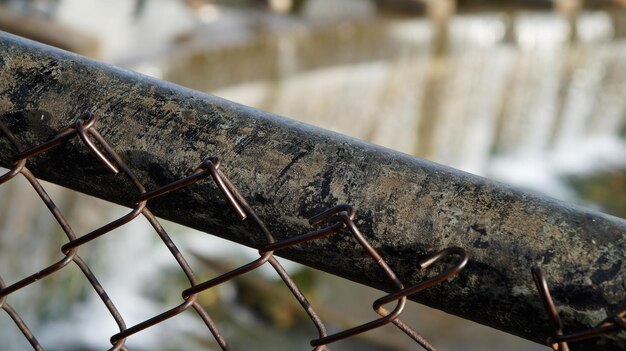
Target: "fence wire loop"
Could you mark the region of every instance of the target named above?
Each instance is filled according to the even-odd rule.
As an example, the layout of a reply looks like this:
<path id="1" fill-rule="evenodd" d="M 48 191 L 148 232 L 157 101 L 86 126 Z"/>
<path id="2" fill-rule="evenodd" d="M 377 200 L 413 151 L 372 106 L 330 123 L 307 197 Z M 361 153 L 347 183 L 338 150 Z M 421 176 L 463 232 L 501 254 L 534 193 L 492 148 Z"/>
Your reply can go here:
<path id="1" fill-rule="evenodd" d="M 95 114 L 88 112 L 76 120 L 75 127 L 79 137 L 92 153 L 111 173 L 115 174 L 120 173 L 116 165 L 106 157 L 104 153 L 99 150 L 93 142 L 88 136 L 89 133 L 91 133 L 91 129 L 94 124 L 96 119 Z"/>
<path id="2" fill-rule="evenodd" d="M 240 220 L 244 220 L 248 216 L 242 206 L 224 182 L 221 175 L 218 171 L 220 163 L 219 157 L 213 156 L 204 160 L 195 170 L 191 175 L 187 177 L 174 182 L 155 190 L 140 195 L 135 201 L 136 203 L 155 198 L 176 190 L 190 185 L 210 175 L 215 183 L 226 199 L 230 207 L 236 214 Z"/>
<path id="3" fill-rule="evenodd" d="M 433 264 L 446 258 L 452 255 L 457 255 L 460 259 L 451 267 L 435 276 L 408 288 L 402 290 L 388 295 L 379 299 L 374 302 L 373 307 L 375 310 L 388 303 L 398 299 L 412 295 L 436 285 L 445 281 L 456 275 L 465 267 L 469 260 L 469 256 L 466 250 L 459 247 L 451 247 L 442 250 L 423 259 L 419 264 L 420 268 L 424 269 L 429 267 Z"/>
<path id="4" fill-rule="evenodd" d="M 322 238 L 328 236 L 345 227 L 345 222 L 342 220 L 327 226 L 327 227 L 312 231 L 305 234 L 293 237 L 277 242 L 272 243 L 260 249 L 259 252 L 262 253 L 281 250 L 298 244 Z M 341 213 L 345 213 L 347 217 L 351 219 L 354 218 L 355 212 L 351 205 L 345 204 L 340 204 L 315 215 L 308 220 L 311 225 L 319 224 L 324 221 L 327 221 L 331 218 Z"/>
<path id="5" fill-rule="evenodd" d="M 555 303 L 550 293 L 545 276 L 539 267 L 533 267 L 531 271 L 533 278 L 544 306 L 548 315 L 549 323 L 552 328 L 552 335 L 546 340 L 546 344 L 556 351 L 569 351 L 569 342 L 576 342 L 626 330 L 626 308 L 615 313 L 606 318 L 594 327 L 581 331 L 565 334 L 563 331 L 563 325 L 561 320 Z"/>
<path id="6" fill-rule="evenodd" d="M 462 259 L 458 263 L 435 277 L 406 289 L 383 258 L 360 231 L 354 221 L 356 210 L 349 204 L 339 204 L 310 218 L 310 225 L 320 225 L 328 223 L 325 227 L 280 241 L 276 240 L 267 226 L 258 216 L 236 187 L 220 169 L 221 159 L 215 155 L 207 158 L 189 175 L 153 190 L 148 191 L 95 127 L 97 116 L 90 112 L 85 112 L 68 127 L 49 140 L 23 151 L 16 137 L 0 122 L 0 133 L 12 143 L 16 150 L 13 168 L 0 176 L 0 185 L 20 174 L 26 178 L 53 215 L 69 240 L 61 246 L 62 259 L 44 269 L 8 286 L 0 279 L 0 308 L 10 316 L 35 350 L 44 350 L 20 316 L 7 302 L 9 295 L 63 268 L 72 262 L 78 266 L 100 298 L 117 324 L 120 331 L 110 337 L 111 350 L 127 350 L 126 340 L 133 335 L 193 308 L 209 330 L 221 350 L 232 350 L 205 308 L 198 303 L 198 294 L 269 263 L 307 314 L 317 330 L 318 336 L 309 343 L 316 350 L 326 350 L 328 344 L 392 323 L 427 350 L 436 350 L 429 342 L 398 318 L 406 304 L 407 296 L 442 282 L 455 275 L 466 265 L 468 257 L 466 251 L 456 247 L 448 248 L 429 256 L 420 263 L 422 269 L 450 255 L 459 255 Z M 372 307 L 381 318 L 329 335 L 326 327 L 302 292 L 274 255 L 275 251 L 283 249 L 309 241 L 320 239 L 346 229 L 373 261 L 382 269 L 387 279 L 393 283 L 397 291 L 375 301 Z M 129 327 L 88 265 L 78 254 L 79 249 L 84 245 L 132 221 L 140 215 L 146 219 L 169 250 L 188 280 L 190 286 L 182 291 L 180 304 L 139 323 Z M 257 232 L 249 235 L 263 234 L 267 240 L 267 245 L 259 249 L 259 258 L 204 282 L 198 282 L 195 274 L 183 255 L 148 207 L 148 201 L 188 186 L 209 176 L 235 215 L 242 221 L 250 220 Z M 39 182 L 26 166 L 29 158 L 37 156 L 77 137 L 89 151 L 108 171 L 114 174 L 122 173 L 137 191 L 131 212 L 99 228 L 81 236 L 76 235 L 67 221 Z M 393 310 L 388 311 L 381 306 L 392 301 L 397 302 Z"/>
<path id="7" fill-rule="evenodd" d="M 463 258 L 458 264 L 428 281 L 407 289 L 377 251 L 366 239 L 354 222 L 356 212 L 350 204 L 340 204 L 315 215 L 308 220 L 311 225 L 317 225 L 327 222 L 331 223 L 326 227 L 270 244 L 258 251 L 262 253 L 279 250 L 309 241 L 316 240 L 333 234 L 344 228 L 348 229 L 352 236 L 359 244 L 373 261 L 384 271 L 386 276 L 400 291 L 391 295 L 390 299 L 382 298 L 375 301 L 373 305 L 374 311 L 379 314 L 381 318 L 323 337 L 311 341 L 311 346 L 322 346 L 378 328 L 389 323 L 393 323 L 426 350 L 435 351 L 435 347 L 409 326 L 398 318 L 404 309 L 406 302 L 406 297 L 411 294 L 425 289 L 446 280 L 463 269 L 467 262 L 468 256 L 465 250 L 455 247 L 443 250 L 422 261 L 422 268 L 426 268 L 431 264 L 440 260 L 452 254 L 459 254 Z M 398 301 L 392 312 L 385 309 L 381 306 L 392 301 Z M 332 222 L 333 218 L 339 218 L 338 222 Z"/>

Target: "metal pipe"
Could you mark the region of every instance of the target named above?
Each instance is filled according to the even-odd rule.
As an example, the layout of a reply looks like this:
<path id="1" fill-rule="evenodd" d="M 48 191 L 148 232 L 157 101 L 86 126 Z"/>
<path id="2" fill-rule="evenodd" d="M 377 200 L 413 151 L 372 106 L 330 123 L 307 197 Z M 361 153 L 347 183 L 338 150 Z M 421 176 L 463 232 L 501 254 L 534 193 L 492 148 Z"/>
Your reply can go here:
<path id="1" fill-rule="evenodd" d="M 428 254 L 454 245 L 469 250 L 470 260 L 455 279 L 415 294 L 409 298 L 445 311 L 543 344 L 552 331 L 531 274 L 531 266 L 541 266 L 567 332 L 583 330 L 607 318 L 604 308 L 614 311 L 623 309 L 626 298 L 626 221 L 509 187 L 493 181 L 201 93 L 0 32 L 0 119 L 27 149 L 40 144 L 64 129 L 86 110 L 98 115 L 98 130 L 149 191 L 189 175 L 207 156 L 221 156 L 221 169 L 239 189 L 280 241 L 312 231 L 308 217 L 341 203 L 351 203 L 356 210 L 355 221 L 368 241 L 378 250 L 405 286 L 413 286 L 426 279 L 419 270 L 419 262 Z M 111 173 L 79 143 L 66 143 L 28 160 L 28 165 L 37 177 L 104 199 L 131 207 L 139 195 L 132 182 Z M 159 216 L 256 248 L 264 248 L 269 242 L 230 212 L 219 190 L 206 180 L 149 201 L 151 209 Z M 336 235 L 279 251 L 280 256 L 374 287 L 394 292 L 395 286 L 383 277 L 385 272 L 353 243 Z M 625 333 L 571 343 L 572 350 L 612 350 L 626 347 Z M 17 153 L 8 141 L 0 137 L 0 166 L 11 167 Z"/>

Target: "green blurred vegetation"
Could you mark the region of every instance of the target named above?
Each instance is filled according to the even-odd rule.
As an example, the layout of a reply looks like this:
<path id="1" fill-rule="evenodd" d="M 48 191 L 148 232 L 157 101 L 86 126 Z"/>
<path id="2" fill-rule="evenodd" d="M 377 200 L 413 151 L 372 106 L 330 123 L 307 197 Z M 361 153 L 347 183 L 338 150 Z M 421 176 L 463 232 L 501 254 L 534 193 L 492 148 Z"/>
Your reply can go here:
<path id="1" fill-rule="evenodd" d="M 568 178 L 567 182 L 582 200 L 591 202 L 596 204 L 600 207 L 602 211 L 615 216 L 626 218 L 626 169 L 619 169 L 615 170 L 610 170 L 585 176 L 576 176 Z"/>

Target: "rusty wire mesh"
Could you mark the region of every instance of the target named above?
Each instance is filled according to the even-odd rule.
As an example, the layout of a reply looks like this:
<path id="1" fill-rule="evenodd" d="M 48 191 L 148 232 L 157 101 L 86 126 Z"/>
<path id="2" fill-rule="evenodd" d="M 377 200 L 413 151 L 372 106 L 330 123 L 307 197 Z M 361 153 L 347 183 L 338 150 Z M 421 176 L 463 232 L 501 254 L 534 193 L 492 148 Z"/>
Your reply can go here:
<path id="1" fill-rule="evenodd" d="M 0 177 L 0 186 L 20 175 L 28 181 L 62 229 L 68 240 L 61 248 L 63 258 L 42 270 L 16 282 L 7 284 L 0 278 L 0 306 L 10 317 L 35 350 L 44 349 L 17 311 L 7 302 L 9 296 L 42 279 L 61 270 L 72 262 L 80 269 L 117 324 L 119 332 L 110 337 L 111 350 L 129 350 L 125 343 L 128 338 L 139 332 L 173 317 L 189 309 L 194 309 L 222 350 L 231 349 L 220 330 L 209 314 L 210 307 L 202 306 L 198 301 L 198 295 L 205 291 L 269 263 L 307 314 L 319 335 L 309 343 L 316 350 L 328 349 L 328 344 L 392 323 L 426 350 L 437 350 L 429 342 L 398 317 L 406 305 L 407 296 L 440 283 L 457 274 L 468 263 L 468 255 L 462 248 L 454 247 L 445 249 L 422 260 L 419 268 L 425 268 L 451 255 L 459 256 L 457 263 L 437 275 L 411 287 L 405 287 L 378 252 L 370 245 L 354 223 L 355 211 L 350 205 L 338 205 L 319 214 L 310 219 L 311 226 L 329 222 L 328 226 L 282 241 L 276 241 L 268 228 L 220 169 L 220 158 L 210 157 L 203 161 L 190 176 L 148 192 L 134 174 L 94 126 L 97 117 L 90 113 L 85 113 L 66 129 L 60 132 L 51 140 L 26 150 L 8 129 L 0 123 L 0 133 L 15 147 L 14 167 Z M 330 335 L 324 324 L 294 281 L 273 254 L 279 250 L 308 241 L 319 239 L 341 231 L 345 228 L 363 249 L 377 264 L 398 290 L 373 302 L 374 311 L 379 315 L 378 319 Z M 88 265 L 78 254 L 80 247 L 130 222 L 141 215 L 146 218 L 187 277 L 189 287 L 183 291 L 179 305 L 133 326 L 127 326 L 122 316 Z M 200 282 L 185 258 L 157 219 L 146 206 L 150 200 L 181 188 L 210 176 L 238 219 L 253 221 L 258 232 L 249 235 L 264 235 L 268 245 L 259 249 L 259 257 L 253 261 L 209 280 Z M 135 206 L 128 214 L 84 235 L 77 235 L 41 184 L 26 166 L 28 159 L 78 137 L 98 161 L 114 175 L 120 173 L 136 188 L 138 196 L 134 199 Z M 394 309 L 389 311 L 382 306 L 396 301 Z"/>
<path id="2" fill-rule="evenodd" d="M 369 243 L 354 222 L 356 212 L 352 206 L 345 204 L 337 205 L 309 219 L 311 226 L 327 223 L 327 226 L 277 242 L 270 230 L 254 211 L 235 186 L 220 169 L 220 158 L 212 156 L 203 161 L 191 175 L 148 192 L 120 157 L 95 128 L 96 117 L 91 113 L 85 113 L 70 126 L 48 141 L 25 150 L 13 134 L 0 122 L 0 134 L 14 146 L 16 153 L 12 169 L 0 176 L 0 185 L 8 182 L 20 175 L 28 181 L 58 223 L 68 240 L 61 248 L 63 258 L 49 266 L 16 282 L 6 284 L 0 275 L 0 306 L 13 321 L 35 350 L 44 349 L 18 312 L 8 302 L 9 296 L 45 277 L 61 270 L 72 262 L 78 267 L 100 298 L 120 330 L 110 337 L 111 350 L 128 350 L 126 343 L 127 338 L 190 309 L 195 311 L 222 350 L 232 350 L 209 313 L 210 306 L 202 306 L 198 301 L 199 294 L 269 263 L 293 295 L 317 330 L 318 336 L 308 342 L 315 350 L 326 350 L 331 343 L 392 323 L 424 349 L 437 350 L 433 345 L 399 318 L 405 306 L 408 296 L 443 282 L 459 273 L 468 262 L 468 254 L 464 249 L 457 247 L 446 248 L 423 259 L 417 268 L 424 269 L 449 256 L 458 256 L 455 264 L 433 277 L 411 287 L 405 287 L 375 248 Z M 372 260 L 377 264 L 397 290 L 374 301 L 372 307 L 379 317 L 372 321 L 329 335 L 323 322 L 295 282 L 276 258 L 274 252 L 312 240 L 317 240 L 346 230 Z M 179 305 L 133 326 L 127 326 L 122 316 L 86 262 L 78 254 L 80 247 L 132 221 L 139 216 L 145 217 L 176 261 L 188 280 L 189 287 L 182 291 Z M 207 177 L 211 178 L 233 212 L 239 219 L 253 221 L 256 232 L 249 235 L 263 235 L 268 244 L 258 249 L 259 257 L 251 262 L 206 281 L 199 281 L 187 261 L 158 220 L 146 206 L 150 200 L 192 184 Z M 28 159 L 78 137 L 98 161 L 114 175 L 120 173 L 137 189 L 137 196 L 133 198 L 134 208 L 127 214 L 99 228 L 81 236 L 77 235 L 42 185 L 26 166 Z M 552 326 L 552 336 L 545 342 L 555 350 L 569 351 L 568 343 L 626 330 L 626 309 L 615 313 L 593 328 L 568 334 L 563 334 L 563 327 L 543 273 L 536 266 L 531 272 Z M 395 307 L 390 311 L 382 306 L 396 301 Z"/>
<path id="3" fill-rule="evenodd" d="M 623 309 L 610 315 L 595 326 L 588 329 L 567 334 L 563 333 L 563 324 L 560 319 L 558 311 L 549 291 L 547 282 L 542 270 L 538 267 L 532 267 L 532 276 L 549 318 L 549 322 L 552 329 L 552 335 L 546 340 L 546 344 L 556 351 L 569 351 L 569 342 L 576 342 L 626 330 L 626 309 Z"/>

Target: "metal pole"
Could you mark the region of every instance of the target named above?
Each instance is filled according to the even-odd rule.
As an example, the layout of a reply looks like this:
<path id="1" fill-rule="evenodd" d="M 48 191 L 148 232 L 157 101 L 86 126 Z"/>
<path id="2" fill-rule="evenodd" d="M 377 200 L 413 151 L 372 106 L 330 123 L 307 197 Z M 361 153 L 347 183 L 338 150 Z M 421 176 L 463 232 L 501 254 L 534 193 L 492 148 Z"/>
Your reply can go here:
<path id="1" fill-rule="evenodd" d="M 611 312 L 623 307 L 626 299 L 626 224 L 624 220 L 520 191 L 490 180 L 217 98 L 0 32 L 0 120 L 27 146 L 37 145 L 55 135 L 88 109 L 98 114 L 98 129 L 150 191 L 188 175 L 206 157 L 216 155 L 222 159 L 222 169 L 281 240 L 311 231 L 307 218 L 339 203 L 351 203 L 357 211 L 354 221 L 407 287 L 426 279 L 416 263 L 425 255 L 452 246 L 464 247 L 471 253 L 466 269 L 450 282 L 436 286 L 411 297 L 424 304 L 543 344 L 551 332 L 544 306 L 531 277 L 531 266 L 541 266 L 566 330 L 577 331 L 593 326 L 605 319 L 605 307 Z M 152 211 L 165 218 L 256 248 L 266 245 L 265 238 L 257 235 L 228 211 L 220 192 L 207 181 L 151 201 Z M 29 160 L 29 168 L 40 178 L 104 199 L 131 206 L 137 192 L 125 180 L 110 175 L 81 145 L 68 143 Z M 277 252 L 286 258 L 375 287 L 394 291 L 378 266 L 350 239 L 336 235 Z M 608 350 L 626 348 L 625 333 L 570 344 L 573 349 Z M 7 141 L 0 137 L 0 165 L 8 167 L 15 152 Z"/>

